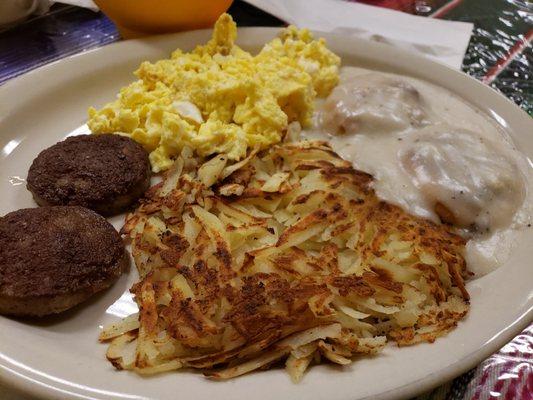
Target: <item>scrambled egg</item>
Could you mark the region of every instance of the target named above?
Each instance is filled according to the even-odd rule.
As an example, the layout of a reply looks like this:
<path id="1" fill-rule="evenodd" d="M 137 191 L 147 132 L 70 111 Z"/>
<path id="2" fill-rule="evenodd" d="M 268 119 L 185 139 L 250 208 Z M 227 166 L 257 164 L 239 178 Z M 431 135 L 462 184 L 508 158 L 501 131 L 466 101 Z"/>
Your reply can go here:
<path id="1" fill-rule="evenodd" d="M 297 121 L 304 126 L 310 123 L 315 96 L 326 97 L 338 81 L 339 57 L 326 48 L 324 39 L 315 40 L 309 31 L 290 27 L 282 31 L 281 35 L 265 45 L 259 54 L 254 56 L 234 45 L 237 34 L 236 25 L 229 14 L 223 14 L 216 23 L 213 36 L 207 44 L 195 48 L 191 53 L 175 50 L 169 58 L 152 63 L 144 61 L 134 74 L 140 79 L 121 89 L 117 99 L 98 110 L 90 107 L 88 125 L 93 133 L 115 133 L 129 136 L 143 145 L 149 153 L 153 171 L 158 172 L 169 168 L 184 146 L 192 147 L 200 157 L 223 152 L 231 161 L 243 158 L 250 147 L 265 148 L 280 141 L 290 122 Z"/>

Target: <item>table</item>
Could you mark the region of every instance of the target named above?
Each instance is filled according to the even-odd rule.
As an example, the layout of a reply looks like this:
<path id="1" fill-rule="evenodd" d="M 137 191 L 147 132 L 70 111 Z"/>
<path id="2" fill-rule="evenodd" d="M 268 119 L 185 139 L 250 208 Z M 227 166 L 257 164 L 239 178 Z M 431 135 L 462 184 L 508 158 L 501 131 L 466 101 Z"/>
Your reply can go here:
<path id="1" fill-rule="evenodd" d="M 360 0 L 365 3 L 392 8 L 405 12 L 431 17 L 473 22 L 476 26 L 463 63 L 462 70 L 501 92 L 533 116 L 533 82 L 532 78 L 533 52 L 531 45 L 533 38 L 533 5 L 527 0 Z M 71 6 L 54 5 L 47 14 L 0 33 L 0 84 L 19 75 L 45 64 L 71 55 L 120 40 L 118 32 L 112 22 L 102 14 Z M 424 400 L 533 399 L 533 325 L 531 325 L 497 353 L 475 368 L 452 381 L 418 398 Z M 235 0 L 229 11 L 240 26 L 283 26 L 282 21 L 241 1 Z M 26 396 L 21 396 L 0 386 L 0 400 L 31 400 Z"/>

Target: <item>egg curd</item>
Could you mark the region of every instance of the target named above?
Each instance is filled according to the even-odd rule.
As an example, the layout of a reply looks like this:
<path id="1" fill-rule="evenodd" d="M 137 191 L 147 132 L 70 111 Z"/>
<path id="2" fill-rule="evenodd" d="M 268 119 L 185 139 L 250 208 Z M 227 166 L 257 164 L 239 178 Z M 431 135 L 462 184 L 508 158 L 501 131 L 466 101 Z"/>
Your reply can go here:
<path id="1" fill-rule="evenodd" d="M 93 133 L 114 133 L 129 136 L 143 145 L 149 153 L 153 171 L 158 172 L 169 168 L 184 146 L 194 149 L 199 156 L 206 156 L 217 153 L 225 154 L 228 159 L 239 160 L 245 156 L 248 148 L 265 148 L 280 141 L 291 122 L 298 122 L 304 127 L 310 124 L 314 109 L 314 98 L 327 96 L 338 81 L 340 58 L 327 48 L 323 39 L 315 40 L 309 30 L 287 27 L 281 34 L 263 47 L 259 54 L 253 56 L 234 44 L 237 34 L 236 25 L 229 14 L 223 14 L 215 25 L 213 36 L 207 44 L 196 47 L 191 53 L 175 50 L 169 58 L 152 63 L 144 61 L 134 74 L 140 79 L 120 90 L 116 100 L 97 110 L 90 107 L 88 125 Z"/>

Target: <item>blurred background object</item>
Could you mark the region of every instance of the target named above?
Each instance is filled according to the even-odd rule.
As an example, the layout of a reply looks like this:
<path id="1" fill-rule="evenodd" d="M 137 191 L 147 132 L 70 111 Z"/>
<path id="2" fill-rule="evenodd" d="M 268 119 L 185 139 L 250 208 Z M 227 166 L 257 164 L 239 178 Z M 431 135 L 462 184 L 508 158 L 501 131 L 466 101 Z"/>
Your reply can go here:
<path id="1" fill-rule="evenodd" d="M 41 15 L 48 11 L 50 4 L 49 0 L 2 0 L 0 3 L 0 29 L 9 27 L 33 15 Z"/>
<path id="2" fill-rule="evenodd" d="M 313 30 L 339 34 L 346 38 L 355 37 L 387 44 L 405 49 L 443 63 L 455 69 L 460 69 L 472 32 L 473 24 L 465 21 L 456 21 L 428 18 L 405 12 L 398 12 L 387 7 L 373 7 L 371 3 L 381 4 L 383 1 L 371 2 L 338 1 L 332 0 L 285 0 L 245 0 L 249 3 L 291 24 L 298 26 L 304 26 Z M 402 11 L 407 3 L 412 1 L 405 0 L 401 1 L 388 1 L 387 4 L 400 6 Z"/>
<path id="3" fill-rule="evenodd" d="M 152 34 L 164 33 L 205 28 L 212 26 L 219 16 L 229 8 L 233 0 L 106 0 L 95 0 L 95 2 L 106 15 L 114 21 L 123 38 L 137 37 Z"/>

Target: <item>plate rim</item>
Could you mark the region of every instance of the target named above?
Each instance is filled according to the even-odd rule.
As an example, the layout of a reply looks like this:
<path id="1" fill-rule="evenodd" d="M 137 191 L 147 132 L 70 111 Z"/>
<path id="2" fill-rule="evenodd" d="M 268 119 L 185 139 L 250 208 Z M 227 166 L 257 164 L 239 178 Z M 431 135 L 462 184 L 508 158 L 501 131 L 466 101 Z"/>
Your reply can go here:
<path id="1" fill-rule="evenodd" d="M 459 375 L 476 365 L 496 351 L 522 330 L 533 318 L 533 300 L 530 296 L 525 308 L 512 324 L 500 330 L 498 334 L 487 342 L 483 348 L 471 351 L 468 355 L 442 369 L 437 373 L 410 382 L 400 387 L 366 398 L 393 399 L 415 396 Z M 6 386 L 41 399 L 50 396 L 66 399 L 74 398 L 97 399 L 95 392 L 86 387 L 76 387 L 71 384 L 61 383 L 37 373 L 28 371 L 28 366 L 17 365 L 16 361 L 8 359 L 0 351 L 0 382 Z M 62 67 L 74 66 L 88 57 L 99 57 L 103 53 L 112 53 L 115 49 L 138 43 L 149 44 L 168 39 L 197 35 L 209 37 L 211 29 L 198 30 L 153 36 L 139 39 L 125 40 L 88 50 L 48 63 L 8 81 L 0 87 L 0 99 L 13 93 L 20 87 L 30 84 L 44 74 L 49 74 Z M 396 54 L 407 54 L 418 63 L 431 66 L 441 72 L 468 79 L 470 83 L 482 87 L 494 97 L 505 101 L 507 107 L 523 122 L 531 118 L 527 113 L 502 94 L 462 72 L 455 70 L 443 63 L 426 58 L 406 49 L 399 49 L 386 44 L 373 42 L 365 39 L 351 37 L 347 39 L 338 34 L 317 31 L 313 32 L 329 41 L 334 40 L 343 40 L 360 43 L 380 51 L 389 53 L 392 57 Z M 273 36 L 281 28 L 263 27 L 244 27 L 238 29 L 239 33 L 248 31 Z M 39 375 L 44 379 L 37 379 Z M 135 398 L 146 398 L 140 396 Z"/>

